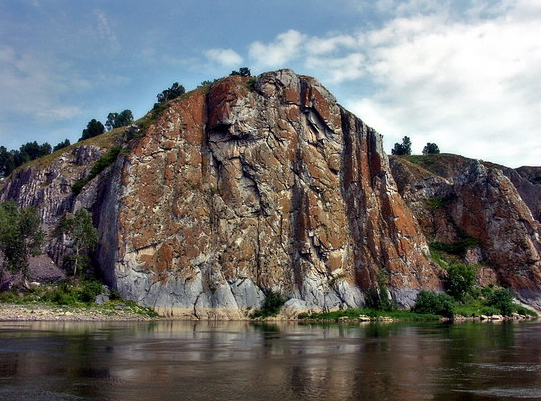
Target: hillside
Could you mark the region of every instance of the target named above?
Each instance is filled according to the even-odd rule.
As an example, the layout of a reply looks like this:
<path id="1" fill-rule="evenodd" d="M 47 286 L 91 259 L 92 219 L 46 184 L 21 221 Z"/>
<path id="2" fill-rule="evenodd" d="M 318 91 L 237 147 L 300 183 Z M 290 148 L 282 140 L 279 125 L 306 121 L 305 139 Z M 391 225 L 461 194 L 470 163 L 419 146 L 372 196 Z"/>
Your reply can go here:
<path id="1" fill-rule="evenodd" d="M 240 318 L 259 306 L 270 291 L 281 291 L 289 300 L 285 307 L 293 314 L 305 311 L 322 311 L 363 305 L 368 289 L 380 286 L 382 277 L 398 306 L 411 307 L 421 289 L 441 290 L 444 271 L 431 254 L 431 243 L 468 243 L 454 256 L 479 265 L 479 281 L 509 285 L 523 301 L 540 308 L 540 228 L 539 185 L 535 168 L 512 169 L 450 155 L 388 159 L 383 150 L 381 135 L 338 104 L 332 95 L 313 78 L 297 75 L 288 69 L 261 74 L 255 80 L 239 76 L 228 77 L 169 102 L 130 126 L 76 145 L 15 171 L 0 190 L 0 200 L 13 199 L 22 207 L 37 205 L 44 226 L 52 232 L 64 214 L 85 207 L 92 211 L 94 224 L 99 230 L 99 245 L 93 261 L 108 283 L 125 297 L 172 315 L 193 318 Z M 51 239 L 46 252 L 60 266 L 65 249 L 58 239 Z M 112 148 L 118 149 L 113 160 L 95 175 L 92 169 Z"/>

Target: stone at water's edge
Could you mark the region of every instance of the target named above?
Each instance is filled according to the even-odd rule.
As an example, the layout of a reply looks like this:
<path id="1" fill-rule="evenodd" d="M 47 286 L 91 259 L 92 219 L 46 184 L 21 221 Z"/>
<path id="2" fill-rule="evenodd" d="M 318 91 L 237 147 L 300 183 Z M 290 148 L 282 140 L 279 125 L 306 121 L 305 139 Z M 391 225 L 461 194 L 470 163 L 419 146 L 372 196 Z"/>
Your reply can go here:
<path id="1" fill-rule="evenodd" d="M 280 291 L 290 299 L 283 308 L 286 315 L 364 305 L 364 291 L 377 284 L 379 271 L 386 270 L 392 295 L 402 307 L 412 306 L 420 289 L 441 290 L 441 269 L 429 260 L 427 242 L 412 211 L 417 212 L 413 199 L 433 190 L 412 184 L 401 196 L 391 173 L 380 135 L 335 102 L 334 97 L 313 78 L 297 75 L 288 69 L 259 75 L 252 91 L 244 77 L 234 76 L 215 82 L 208 92 L 199 89 L 169 103 L 143 135 L 131 142 L 129 154 L 120 156 L 115 164 L 90 182 L 77 197 L 70 193 L 72 183 L 86 175 L 90 165 L 105 149 L 84 145 L 64 154 L 46 168 L 30 167 L 13 174 L 0 191 L 0 199 L 15 198 L 21 206 L 36 205 L 40 208 L 43 221 L 51 230 L 64 212 L 83 207 L 91 208 L 101 241 L 95 259 L 107 281 L 128 298 L 171 315 L 206 319 L 243 318 L 252 309 L 260 307 L 268 291 Z M 478 183 L 465 175 L 456 191 L 463 190 L 462 223 L 470 218 L 464 211 L 476 210 L 475 195 L 467 197 L 468 188 Z M 515 231 L 538 247 L 535 232 L 519 222 Z M 47 251 L 59 261 L 63 251 L 61 243 L 51 242 Z M 529 283 L 540 283 L 530 263 L 520 271 L 531 274 Z M 447 180 L 437 176 L 430 185 L 436 187 Z M 527 219 L 521 208 L 509 215 Z M 505 197 L 513 191 L 503 189 L 497 195 Z M 530 251 L 522 260 L 538 257 Z M 425 229 L 426 219 L 418 216 Z M 493 229 L 488 236 L 498 237 Z"/>

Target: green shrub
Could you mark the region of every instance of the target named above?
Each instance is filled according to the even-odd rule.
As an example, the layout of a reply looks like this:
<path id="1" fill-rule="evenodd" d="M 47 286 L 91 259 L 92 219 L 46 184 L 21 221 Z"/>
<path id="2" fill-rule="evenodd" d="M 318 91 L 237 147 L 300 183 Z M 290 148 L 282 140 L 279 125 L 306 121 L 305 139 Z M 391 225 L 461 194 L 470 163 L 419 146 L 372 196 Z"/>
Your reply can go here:
<path id="1" fill-rule="evenodd" d="M 515 310 L 518 314 L 526 316 L 532 316 L 537 317 L 538 315 L 537 313 L 533 311 L 522 306 L 518 305 L 515 304 Z"/>
<path id="2" fill-rule="evenodd" d="M 425 199 L 425 204 L 428 210 L 435 210 L 444 208 L 449 202 L 449 199 L 445 197 L 429 197 Z"/>
<path id="3" fill-rule="evenodd" d="M 450 254 L 455 255 L 462 255 L 469 249 L 475 248 L 480 245 L 479 240 L 474 237 L 470 236 L 466 234 L 462 233 L 461 237 L 458 241 L 451 243 L 437 242 L 433 242 L 429 245 L 431 250 L 440 251 Z"/>
<path id="4" fill-rule="evenodd" d="M 263 305 L 261 309 L 254 312 L 251 316 L 252 318 L 276 316 L 279 312 L 281 308 L 288 299 L 280 293 L 270 290 L 265 298 Z"/>
<path id="5" fill-rule="evenodd" d="M 453 317 L 456 304 L 453 298 L 446 294 L 433 292 L 432 291 L 422 290 L 418 295 L 415 306 L 411 310 L 421 314 L 433 314 L 451 318 Z"/>
<path id="6" fill-rule="evenodd" d="M 250 77 L 246 82 L 246 87 L 249 91 L 253 92 L 255 91 L 255 87 L 256 79 L 255 77 Z"/>
<path id="7" fill-rule="evenodd" d="M 381 286 L 379 289 L 375 287 L 369 288 L 365 297 L 365 303 L 367 308 L 372 309 L 379 311 L 391 311 L 396 309 L 396 304 L 389 295 L 386 286 Z"/>
<path id="8" fill-rule="evenodd" d="M 97 295 L 101 294 L 103 292 L 103 288 L 102 284 L 96 281 L 85 281 L 80 289 L 79 298 L 82 302 L 87 303 L 93 303 Z"/>
<path id="9" fill-rule="evenodd" d="M 75 182 L 72 186 L 72 193 L 77 195 L 81 192 L 83 188 L 87 183 L 98 175 L 106 168 L 115 162 L 122 149 L 120 146 L 114 146 L 98 159 L 91 168 L 88 176 L 81 179 Z"/>
<path id="10" fill-rule="evenodd" d="M 487 306 L 493 307 L 498 310 L 500 314 L 507 316 L 511 315 L 515 309 L 515 305 L 513 301 L 513 296 L 511 292 L 507 289 L 497 289 L 490 294 L 485 303 L 486 307 Z"/>
<path id="11" fill-rule="evenodd" d="M 471 265 L 461 264 L 452 264 L 447 267 L 447 276 L 444 281 L 446 292 L 458 301 L 463 301 L 465 296 L 472 291 L 475 282 L 476 274 L 475 267 Z"/>

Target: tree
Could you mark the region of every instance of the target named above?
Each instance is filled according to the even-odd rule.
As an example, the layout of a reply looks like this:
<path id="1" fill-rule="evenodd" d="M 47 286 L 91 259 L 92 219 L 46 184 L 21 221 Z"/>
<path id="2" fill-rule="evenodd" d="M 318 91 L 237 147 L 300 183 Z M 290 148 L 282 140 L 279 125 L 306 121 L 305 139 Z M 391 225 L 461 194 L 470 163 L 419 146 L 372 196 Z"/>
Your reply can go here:
<path id="1" fill-rule="evenodd" d="M 409 137 L 405 135 L 402 140 L 402 144 L 396 143 L 395 142 L 394 147 L 392 150 L 392 154 L 395 155 L 411 155 L 411 141 Z"/>
<path id="2" fill-rule="evenodd" d="M 427 143 L 427 144 L 423 149 L 422 153 L 425 155 L 430 154 L 439 154 L 440 152 L 438 145 L 434 143 Z"/>
<path id="3" fill-rule="evenodd" d="M 440 315 L 445 317 L 452 318 L 454 314 L 455 306 L 455 302 L 453 298 L 446 294 L 442 293 L 437 293 L 425 290 L 421 290 L 418 295 L 416 303 L 412 309 L 412 311 L 422 314 L 433 314 Z"/>
<path id="4" fill-rule="evenodd" d="M 488 306 L 498 309 L 501 314 L 508 316 L 512 314 L 516 307 L 513 301 L 513 294 L 507 289 L 499 289 L 490 294 L 485 303 Z"/>
<path id="5" fill-rule="evenodd" d="M 166 102 L 170 100 L 178 97 L 184 94 L 185 92 L 185 88 L 177 82 L 174 82 L 171 87 L 163 91 L 159 94 L 157 96 L 158 102 L 161 103 Z"/>
<path id="6" fill-rule="evenodd" d="M 24 280 L 28 279 L 28 260 L 30 256 L 36 256 L 41 254 L 41 248 L 43 244 L 44 235 L 36 209 L 32 207 L 19 210 L 14 201 L 7 201 L 0 204 L 0 250 L 4 258 L 3 265 L 13 272 L 21 272 Z"/>
<path id="7" fill-rule="evenodd" d="M 103 124 L 99 121 L 95 119 L 93 119 L 87 124 L 87 128 L 82 131 L 82 137 L 78 140 L 80 141 L 103 134 L 105 132 L 105 128 Z"/>
<path id="8" fill-rule="evenodd" d="M 8 151 L 4 146 L 0 146 L 0 177 L 7 177 L 13 170 L 16 167 L 15 164 L 13 151 Z"/>
<path id="9" fill-rule="evenodd" d="M 77 272 L 88 266 L 90 262 L 89 253 L 95 249 L 98 239 L 97 229 L 92 225 L 92 215 L 87 209 L 81 208 L 73 215 L 65 215 L 62 219 L 57 230 L 57 235 L 61 236 L 63 243 L 69 242 L 73 252 L 65 257 L 65 262 L 73 267 L 73 275 L 75 276 Z"/>
<path id="10" fill-rule="evenodd" d="M 57 152 L 56 151 L 69 146 L 71 145 L 71 143 L 69 139 L 64 139 L 66 140 L 59 143 L 53 148 L 53 152 Z"/>
<path id="11" fill-rule="evenodd" d="M 251 72 L 249 68 L 245 67 L 242 67 L 238 70 L 240 71 L 232 71 L 230 75 L 231 76 L 239 75 L 245 77 L 251 77 Z"/>
<path id="12" fill-rule="evenodd" d="M 109 113 L 107 119 L 105 126 L 109 130 L 129 125 L 133 123 L 133 115 L 131 111 L 127 109 L 119 113 Z"/>
<path id="13" fill-rule="evenodd" d="M 471 292 L 475 283 L 476 273 L 474 266 L 463 264 L 451 264 L 447 269 L 447 276 L 444 283 L 446 288 L 447 293 L 458 301 L 463 301 L 465 295 Z"/>

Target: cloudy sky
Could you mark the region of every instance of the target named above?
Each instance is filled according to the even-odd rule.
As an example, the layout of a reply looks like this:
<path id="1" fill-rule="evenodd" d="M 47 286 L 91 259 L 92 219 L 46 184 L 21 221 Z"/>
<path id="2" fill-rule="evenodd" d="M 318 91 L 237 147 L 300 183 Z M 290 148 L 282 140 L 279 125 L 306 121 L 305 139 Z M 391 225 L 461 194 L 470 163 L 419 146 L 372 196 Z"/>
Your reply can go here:
<path id="1" fill-rule="evenodd" d="M 340 103 L 383 134 L 387 151 L 406 134 L 412 138 L 414 153 L 420 153 L 426 142 L 436 142 L 443 151 L 500 163 L 513 167 L 541 164 L 541 0 L 387 0 L 371 1 L 349 0 L 181 0 L 87 0 L 0 0 L 0 144 L 13 149 L 30 140 L 55 144 L 66 138 L 76 141 L 90 119 L 97 118 L 104 122 L 108 113 L 131 109 L 137 119 L 146 113 L 156 100 L 156 94 L 177 81 L 190 90 L 204 80 L 221 77 L 245 65 L 254 73 L 290 67 L 298 73 L 315 76 L 335 95 Z"/>

